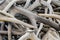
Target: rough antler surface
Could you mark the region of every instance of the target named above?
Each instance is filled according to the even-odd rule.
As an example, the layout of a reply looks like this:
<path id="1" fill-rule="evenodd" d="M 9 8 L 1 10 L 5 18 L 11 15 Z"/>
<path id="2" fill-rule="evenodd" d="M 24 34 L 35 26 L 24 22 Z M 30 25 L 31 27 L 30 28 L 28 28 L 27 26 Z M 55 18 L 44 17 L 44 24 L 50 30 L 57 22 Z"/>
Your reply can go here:
<path id="1" fill-rule="evenodd" d="M 58 0 L 0 0 L 0 39 L 3 40 L 19 40 L 17 39 L 22 40 L 20 39 L 25 40 L 26 39 L 27 40 L 31 40 L 29 39 L 34 40 L 58 40 L 56 39 L 60 40 L 59 36 L 60 34 L 59 35 L 60 27 L 60 1 Z M 35 30 L 33 32 L 31 31 L 26 32 L 26 30 Z M 33 38 L 30 37 L 31 35 L 32 37 Z M 26 34 L 29 33 L 28 35 Z M 56 33 L 57 32 L 59 33 Z"/>

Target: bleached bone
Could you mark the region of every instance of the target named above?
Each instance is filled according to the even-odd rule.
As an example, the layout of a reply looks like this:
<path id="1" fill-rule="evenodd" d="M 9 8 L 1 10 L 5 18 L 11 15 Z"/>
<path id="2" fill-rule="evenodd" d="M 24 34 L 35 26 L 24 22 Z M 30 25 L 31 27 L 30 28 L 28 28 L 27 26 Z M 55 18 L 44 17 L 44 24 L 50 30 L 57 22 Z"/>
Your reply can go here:
<path id="1" fill-rule="evenodd" d="M 12 28 L 10 24 L 8 26 L 8 40 L 11 40 L 11 36 Z"/>
<path id="2" fill-rule="evenodd" d="M 57 25 L 55 25 L 56 23 L 55 22 L 52 22 L 50 21 L 48 23 L 46 23 L 49 20 L 46 19 L 38 16 L 37 14 L 35 14 L 30 11 L 27 10 L 22 8 L 22 7 L 17 7 L 15 6 L 15 8 L 20 11 L 20 13 L 30 18 L 35 18 L 37 20 L 41 22 L 47 24 L 55 28 Z M 45 20 L 43 21 L 43 20 Z M 53 23 L 53 24 L 52 24 Z M 53 26 L 54 25 L 54 26 Z"/>
<path id="3" fill-rule="evenodd" d="M 32 10 L 38 6 L 41 5 L 40 2 L 40 0 L 35 0 L 35 2 L 26 9 L 31 10 Z"/>
<path id="4" fill-rule="evenodd" d="M 49 2 L 49 0 L 47 2 L 43 0 L 41 0 L 41 4 L 43 4 L 43 5 L 48 7 L 49 11 L 49 14 L 52 14 L 53 13 L 53 9 L 50 3 L 52 2 Z"/>
<path id="5" fill-rule="evenodd" d="M 27 34 L 25 34 L 17 40 L 25 40 L 29 39 L 34 40 L 41 40 L 34 34 L 36 33 L 32 32 L 32 30 L 27 30 L 29 31 L 25 33 Z"/>
<path id="6" fill-rule="evenodd" d="M 38 36 L 39 33 L 43 27 L 43 23 L 40 23 L 40 26 L 36 34 Z"/>
<path id="7" fill-rule="evenodd" d="M 18 1 L 19 0 L 12 0 L 6 7 L 6 9 L 5 7 L 3 11 L 6 11 L 4 12 L 8 11 L 8 10 L 14 3 Z"/>
<path id="8" fill-rule="evenodd" d="M 57 33 L 55 29 L 50 29 L 42 39 L 43 40 L 60 40 L 59 34 Z"/>
<path id="9" fill-rule="evenodd" d="M 54 5 L 60 6 L 60 0 L 52 0 L 52 3 L 56 4 Z"/>
<path id="10" fill-rule="evenodd" d="M 27 0 L 25 6 L 24 4 L 24 8 L 28 8 L 28 7 L 30 4 L 31 0 Z"/>
<path id="11" fill-rule="evenodd" d="M 55 14 L 37 14 L 44 17 L 48 17 L 53 18 L 60 20 L 60 16 Z"/>

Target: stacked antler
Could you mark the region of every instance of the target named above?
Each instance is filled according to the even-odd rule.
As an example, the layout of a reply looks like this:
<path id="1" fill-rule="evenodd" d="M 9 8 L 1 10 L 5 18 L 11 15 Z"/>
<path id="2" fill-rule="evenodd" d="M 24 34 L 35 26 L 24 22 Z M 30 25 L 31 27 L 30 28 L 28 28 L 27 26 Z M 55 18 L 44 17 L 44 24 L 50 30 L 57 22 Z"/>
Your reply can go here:
<path id="1" fill-rule="evenodd" d="M 60 15 L 56 13 L 58 12 L 59 14 L 59 8 L 60 4 L 59 6 L 60 2 L 59 4 L 60 1 L 58 0 L 46 0 L 48 1 L 44 0 L 4 0 L 0 1 L 0 36 L 1 40 L 6 40 L 4 39 L 8 40 L 6 39 L 10 40 L 14 39 L 15 40 L 19 40 L 17 39 L 21 37 L 22 38 L 24 34 L 25 34 L 27 29 L 31 30 L 35 30 L 35 32 L 33 33 L 28 33 L 32 35 L 32 34 L 37 37 L 34 39 L 35 40 L 35 39 L 40 40 L 40 39 L 45 40 L 45 35 L 44 37 L 45 34 L 49 36 L 48 37 L 50 40 L 52 39 L 50 39 L 51 35 L 53 40 L 54 38 L 53 34 L 52 36 L 50 32 L 53 32 L 50 30 L 55 30 L 53 31 L 58 32 L 60 31 L 60 24 L 59 26 L 60 20 Z M 58 34 L 56 33 L 55 36 L 57 34 L 58 38 L 59 40 L 59 34 L 58 36 L 59 32 Z"/>

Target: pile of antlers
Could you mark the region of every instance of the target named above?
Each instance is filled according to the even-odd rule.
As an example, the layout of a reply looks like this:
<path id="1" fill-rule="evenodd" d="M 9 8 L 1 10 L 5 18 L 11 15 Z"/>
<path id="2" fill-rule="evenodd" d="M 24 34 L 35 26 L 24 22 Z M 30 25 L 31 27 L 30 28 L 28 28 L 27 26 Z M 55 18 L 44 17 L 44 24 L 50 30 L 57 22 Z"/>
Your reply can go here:
<path id="1" fill-rule="evenodd" d="M 17 40 L 26 33 L 27 28 L 35 30 L 35 33 L 37 37 L 43 40 L 57 40 L 58 39 L 59 40 L 60 38 L 59 38 L 60 24 L 60 1 L 58 0 L 0 0 L 0 40 Z M 54 37 L 55 34 L 56 38 Z M 53 33 L 54 35 L 52 35 Z"/>

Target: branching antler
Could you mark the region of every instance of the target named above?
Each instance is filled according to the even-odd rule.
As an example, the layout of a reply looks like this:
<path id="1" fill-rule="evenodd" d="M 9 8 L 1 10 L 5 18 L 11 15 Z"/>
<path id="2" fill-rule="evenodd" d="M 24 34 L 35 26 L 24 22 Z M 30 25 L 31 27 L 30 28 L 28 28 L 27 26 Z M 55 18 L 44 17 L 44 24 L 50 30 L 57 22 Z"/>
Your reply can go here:
<path id="1" fill-rule="evenodd" d="M 0 19 L 0 36 L 1 40 L 4 39 L 7 35 L 8 39 L 8 40 L 12 40 L 12 36 L 18 38 L 16 40 L 20 37 L 20 39 L 18 40 L 26 40 L 24 39 L 29 40 L 39 40 L 43 38 L 43 40 L 47 39 L 46 38 L 46 36 L 43 35 L 48 35 L 48 37 L 47 38 L 51 38 L 50 37 L 55 40 L 58 38 L 59 39 L 59 36 L 54 32 L 58 31 L 60 31 L 60 24 L 59 26 L 60 22 L 60 15 L 59 17 L 60 14 L 57 15 L 56 13 L 58 12 L 59 14 L 60 12 L 59 13 L 60 8 L 59 10 L 60 5 L 60 1 L 58 0 L 3 0 L 1 1 L 0 2 L 0 16 L 1 14 Z M 55 30 L 55 31 L 53 30 L 52 33 L 55 34 L 55 35 L 57 38 L 53 37 L 55 36 L 53 35 L 50 33 L 52 29 L 56 29 Z M 5 37 L 2 37 L 2 36 L 2 34 L 4 34 Z M 27 29 L 28 32 L 26 32 Z M 14 40 L 16 39 L 14 38 L 13 38 Z M 49 29 L 52 28 L 51 30 Z M 52 39 L 48 39 L 50 40 Z"/>

